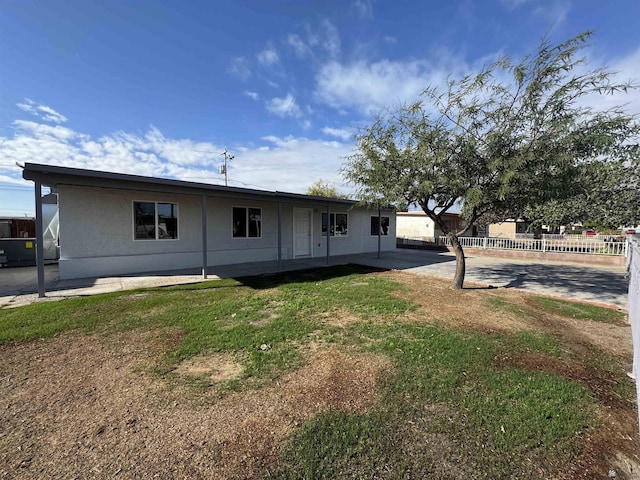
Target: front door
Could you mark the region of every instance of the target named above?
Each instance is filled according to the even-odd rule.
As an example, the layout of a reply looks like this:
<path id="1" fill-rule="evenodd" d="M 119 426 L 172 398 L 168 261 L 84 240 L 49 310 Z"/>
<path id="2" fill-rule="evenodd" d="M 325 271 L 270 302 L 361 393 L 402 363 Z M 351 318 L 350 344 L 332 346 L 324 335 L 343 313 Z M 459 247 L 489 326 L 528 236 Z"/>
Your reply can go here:
<path id="1" fill-rule="evenodd" d="M 294 216 L 293 222 L 294 226 L 294 237 L 293 241 L 294 245 L 294 257 L 298 257 L 311 256 L 311 243 L 312 239 L 311 228 L 311 216 L 312 210 L 308 209 L 299 209 L 295 208 L 293 212 Z"/>

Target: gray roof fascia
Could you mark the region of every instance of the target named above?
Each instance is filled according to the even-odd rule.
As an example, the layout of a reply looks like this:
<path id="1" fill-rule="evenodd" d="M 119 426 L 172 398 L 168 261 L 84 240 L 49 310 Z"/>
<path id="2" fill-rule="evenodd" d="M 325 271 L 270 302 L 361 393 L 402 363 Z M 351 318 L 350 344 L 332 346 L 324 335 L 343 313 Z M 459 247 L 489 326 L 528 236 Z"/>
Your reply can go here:
<path id="1" fill-rule="evenodd" d="M 245 197 L 293 201 L 297 200 L 321 205 L 332 204 L 354 205 L 358 202 L 353 200 L 314 196 L 285 192 L 261 190 L 201 183 L 117 173 L 31 163 L 25 163 L 22 175 L 24 179 L 34 181 L 38 180 L 44 185 L 55 187 L 59 184 L 108 188 L 125 189 L 195 195 L 211 195 L 223 197 Z"/>

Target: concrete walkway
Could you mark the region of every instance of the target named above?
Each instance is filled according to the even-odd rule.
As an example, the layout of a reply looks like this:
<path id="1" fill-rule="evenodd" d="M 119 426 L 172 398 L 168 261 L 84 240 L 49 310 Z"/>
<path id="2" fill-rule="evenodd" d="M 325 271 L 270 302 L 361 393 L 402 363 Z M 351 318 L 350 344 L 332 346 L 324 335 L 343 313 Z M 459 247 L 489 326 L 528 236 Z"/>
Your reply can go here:
<path id="1" fill-rule="evenodd" d="M 465 282 L 508 288 L 516 288 L 546 295 L 598 303 L 626 309 L 628 284 L 625 269 L 620 267 L 589 266 L 561 263 L 545 263 L 490 257 L 472 256 L 467 258 L 467 268 Z M 74 297 L 144 287 L 162 286 L 203 281 L 197 269 L 148 273 L 137 276 L 126 276 L 69 280 L 59 280 L 57 265 L 46 265 L 45 272 L 47 297 L 39 301 Z M 339 256 L 330 258 L 330 265 L 353 263 L 385 269 L 398 269 L 416 274 L 452 279 L 455 272 L 455 258 L 452 254 L 420 250 L 399 249 L 389 252 L 383 252 L 379 260 L 376 253 Z M 17 306 L 37 301 L 36 267 L 0 268 L 0 306 Z M 209 267 L 208 274 L 210 279 L 227 278 L 276 273 L 279 267 L 275 261 Z M 283 271 L 322 267 L 327 265 L 326 258 L 307 259 L 282 261 L 281 266 Z"/>

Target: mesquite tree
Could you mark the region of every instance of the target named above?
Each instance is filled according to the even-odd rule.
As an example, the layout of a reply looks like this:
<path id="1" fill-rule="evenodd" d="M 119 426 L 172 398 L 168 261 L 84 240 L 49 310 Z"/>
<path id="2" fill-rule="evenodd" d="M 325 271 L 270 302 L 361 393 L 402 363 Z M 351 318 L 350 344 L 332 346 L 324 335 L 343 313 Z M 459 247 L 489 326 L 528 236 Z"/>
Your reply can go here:
<path id="1" fill-rule="evenodd" d="M 443 92 L 432 86 L 424 90 L 419 101 L 381 114 L 356 137 L 356 149 L 343 166 L 344 177 L 356 186 L 358 194 L 363 202 L 401 205 L 417 204 L 448 238 L 456 255 L 455 288 L 462 288 L 465 274 L 464 252 L 458 240 L 472 225 L 518 217 L 543 205 L 561 202 L 578 194 L 577 187 L 589 188 L 581 179 L 587 164 L 628 165 L 638 162 L 638 122 L 619 108 L 600 110 L 592 106 L 594 97 L 634 88 L 631 83 L 614 83 L 611 72 L 601 69 L 589 69 L 578 55 L 591 33 L 587 32 L 558 45 L 542 42 L 535 54 L 527 56 L 517 63 L 505 57 L 477 73 L 449 83 Z M 467 226 L 461 231 L 452 231 L 442 217 L 455 205 L 459 208 Z"/>

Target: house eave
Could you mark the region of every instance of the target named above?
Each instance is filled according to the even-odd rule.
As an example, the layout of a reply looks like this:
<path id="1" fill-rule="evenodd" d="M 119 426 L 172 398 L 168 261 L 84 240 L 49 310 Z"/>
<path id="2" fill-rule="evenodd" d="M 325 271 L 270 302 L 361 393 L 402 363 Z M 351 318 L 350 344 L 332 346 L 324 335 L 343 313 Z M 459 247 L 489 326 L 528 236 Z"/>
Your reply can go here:
<path id="1" fill-rule="evenodd" d="M 247 197 L 288 201 L 303 201 L 307 203 L 341 205 L 350 207 L 357 204 L 356 200 L 314 196 L 295 193 L 234 187 L 187 181 L 101 171 L 32 163 L 25 163 L 22 175 L 25 180 L 39 181 L 44 185 L 55 187 L 59 185 L 68 185 L 126 189 L 196 195 L 203 195 L 236 198 L 243 198 Z"/>

